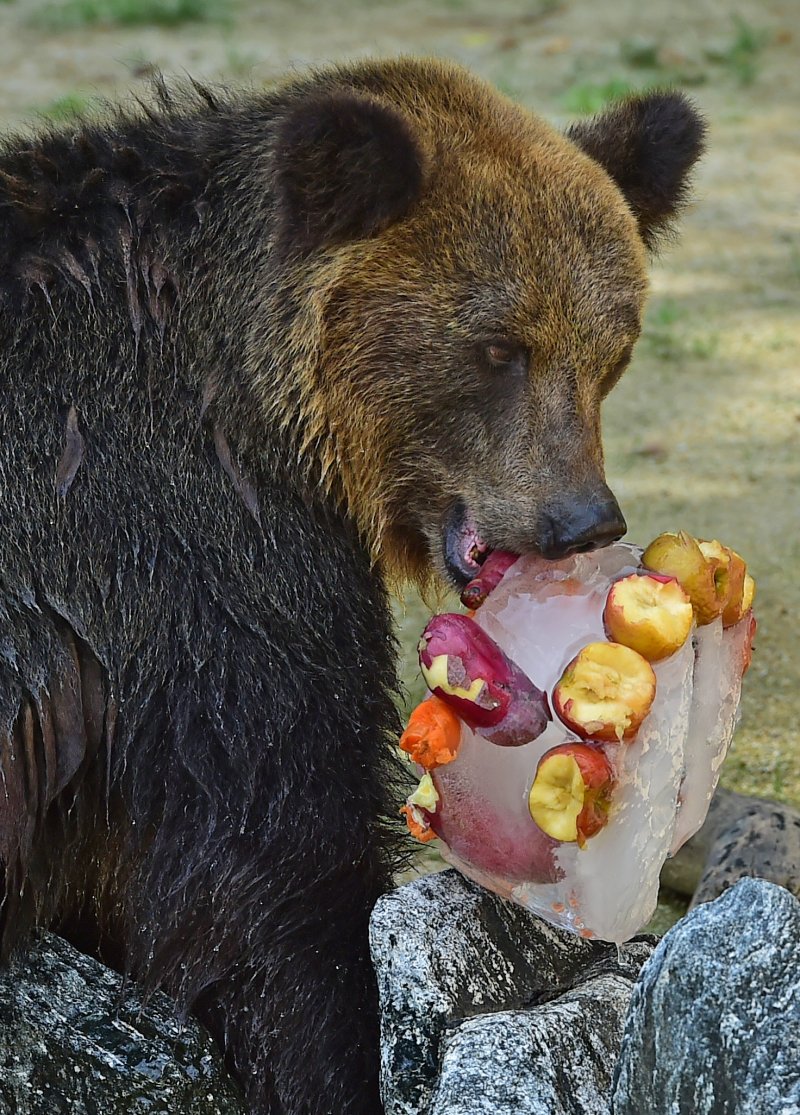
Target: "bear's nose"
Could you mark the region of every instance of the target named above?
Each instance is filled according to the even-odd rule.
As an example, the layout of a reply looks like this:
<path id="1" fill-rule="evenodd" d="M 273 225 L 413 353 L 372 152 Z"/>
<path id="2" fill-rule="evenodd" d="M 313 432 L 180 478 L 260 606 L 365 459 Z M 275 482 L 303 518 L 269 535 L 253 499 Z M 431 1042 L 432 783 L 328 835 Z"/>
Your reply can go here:
<path id="1" fill-rule="evenodd" d="M 550 535 L 541 551 L 544 557 L 551 560 L 559 559 L 578 552 L 585 552 L 606 546 L 622 537 L 628 528 L 616 500 L 608 488 L 604 487 L 601 491 L 595 494 L 588 500 L 579 500 L 560 508 L 549 515 L 551 527 Z"/>

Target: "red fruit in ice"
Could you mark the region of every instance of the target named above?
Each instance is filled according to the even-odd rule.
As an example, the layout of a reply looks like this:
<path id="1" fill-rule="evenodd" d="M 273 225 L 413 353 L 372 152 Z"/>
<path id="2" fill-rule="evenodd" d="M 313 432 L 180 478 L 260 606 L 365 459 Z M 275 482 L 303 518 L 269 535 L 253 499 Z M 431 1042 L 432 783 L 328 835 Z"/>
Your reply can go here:
<path id="1" fill-rule="evenodd" d="M 581 846 L 606 825 L 614 780 L 610 764 L 600 749 L 585 744 L 567 743 L 551 749 L 540 760 L 528 799 L 529 810 L 533 820 L 547 835 L 560 842 L 576 842 Z"/>
<path id="2" fill-rule="evenodd" d="M 606 742 L 631 740 L 648 713 L 655 697 L 656 679 L 650 663 L 637 652 L 618 643 L 593 642 L 589 644 L 569 663 L 553 692 L 553 706 L 560 719 L 581 738 Z"/>
<path id="3" fill-rule="evenodd" d="M 550 717 L 546 696 L 482 629 L 467 616 L 445 613 L 432 618 L 424 631 L 418 647 L 421 669 L 428 687 L 476 732 L 493 743 L 503 746 L 520 746 L 536 738 L 544 729 Z"/>
<path id="4" fill-rule="evenodd" d="M 479 574 L 468 583 L 462 592 L 460 598 L 463 605 L 472 610 L 479 608 L 493 589 L 498 585 L 509 568 L 519 560 L 519 555 L 506 551 L 496 550 L 491 552 L 483 563 Z"/>

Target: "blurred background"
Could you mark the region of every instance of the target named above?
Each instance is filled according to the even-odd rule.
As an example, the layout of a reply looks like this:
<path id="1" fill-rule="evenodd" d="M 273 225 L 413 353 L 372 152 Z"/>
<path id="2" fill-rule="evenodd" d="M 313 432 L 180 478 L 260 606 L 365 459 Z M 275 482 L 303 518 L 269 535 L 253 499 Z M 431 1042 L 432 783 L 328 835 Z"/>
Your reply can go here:
<path id="1" fill-rule="evenodd" d="M 663 530 L 685 529 L 703 538 L 718 537 L 746 557 L 758 583 L 759 633 L 755 661 L 746 682 L 741 725 L 723 775 L 724 785 L 800 805 L 800 650 L 800 389 L 800 306 L 800 3 L 796 0 L 671 0 L 659 3 L 622 0 L 332 0 L 0 0 L 0 121 L 25 130 L 44 120 L 63 124 L 107 99 L 145 90 L 154 72 L 260 87 L 304 66 L 366 55 L 431 54 L 457 59 L 559 126 L 629 91 L 667 84 L 683 87 L 696 99 L 710 121 L 709 152 L 698 173 L 696 195 L 677 240 L 654 265 L 649 315 L 632 366 L 604 407 L 608 475 L 629 522 L 629 539 L 644 543 Z M 430 609 L 411 596 L 398 604 L 409 703 L 421 696 L 414 646 Z"/>

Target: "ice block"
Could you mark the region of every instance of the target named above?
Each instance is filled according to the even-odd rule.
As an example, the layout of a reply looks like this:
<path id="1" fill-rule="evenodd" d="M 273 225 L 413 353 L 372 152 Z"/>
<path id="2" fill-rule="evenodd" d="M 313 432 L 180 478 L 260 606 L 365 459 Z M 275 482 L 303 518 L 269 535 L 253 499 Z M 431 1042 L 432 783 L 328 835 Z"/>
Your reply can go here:
<path id="1" fill-rule="evenodd" d="M 433 617 L 420 640 L 420 662 L 432 694 L 414 713 L 400 745 L 416 763 L 423 782 L 404 808 L 411 832 L 423 841 L 439 837 L 443 858 L 475 881 L 582 935 L 617 942 L 628 940 L 648 921 L 655 909 L 661 865 L 702 824 L 735 726 L 742 676 L 748 664 L 753 633 L 752 583 L 734 551 L 681 534 L 661 536 L 645 550 L 622 543 L 553 563 L 530 554 L 511 561 L 506 554 L 489 555 L 480 585 L 467 588 L 464 600 L 480 605 L 466 615 Z"/>

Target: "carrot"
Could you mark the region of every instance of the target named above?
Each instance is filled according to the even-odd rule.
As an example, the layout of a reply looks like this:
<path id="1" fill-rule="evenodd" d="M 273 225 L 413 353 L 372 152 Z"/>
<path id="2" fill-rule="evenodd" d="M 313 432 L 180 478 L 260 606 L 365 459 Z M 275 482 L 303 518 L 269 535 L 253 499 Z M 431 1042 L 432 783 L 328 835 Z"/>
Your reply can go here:
<path id="1" fill-rule="evenodd" d="M 412 805 L 406 804 L 400 809 L 400 813 L 405 815 L 407 825 L 410 835 L 424 844 L 436 838 L 436 834 L 430 825 L 424 812 L 418 808 Z"/>
<path id="2" fill-rule="evenodd" d="M 457 715 L 441 700 L 434 696 L 424 701 L 415 708 L 411 714 L 408 724 L 399 741 L 400 748 L 407 753 L 413 761 L 428 770 L 447 764 L 455 758 L 460 744 L 461 722 Z"/>

